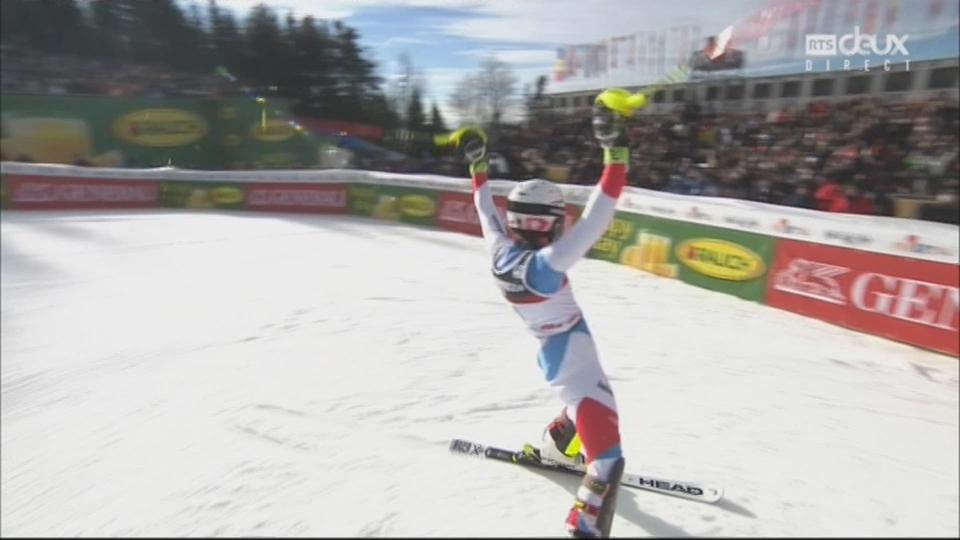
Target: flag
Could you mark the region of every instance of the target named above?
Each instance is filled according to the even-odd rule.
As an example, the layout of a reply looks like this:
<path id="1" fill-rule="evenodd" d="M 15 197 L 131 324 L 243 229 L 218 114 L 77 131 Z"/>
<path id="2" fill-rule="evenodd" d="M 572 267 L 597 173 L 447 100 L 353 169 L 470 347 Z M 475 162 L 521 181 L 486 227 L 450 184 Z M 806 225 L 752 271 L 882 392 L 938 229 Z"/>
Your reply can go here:
<path id="1" fill-rule="evenodd" d="M 864 27 L 863 29 L 864 33 L 872 34 L 876 32 L 877 20 L 879 13 L 879 0 L 867 0 L 864 17 Z"/>
<path id="2" fill-rule="evenodd" d="M 796 49 L 798 44 L 800 17 L 800 12 L 792 12 L 789 17 L 789 26 L 786 37 L 786 50 L 788 54 L 792 55 Z"/>
<path id="3" fill-rule="evenodd" d="M 557 56 L 554 67 L 554 80 L 561 81 L 565 79 L 567 74 L 567 64 L 565 60 L 566 54 L 565 48 L 557 48 Z"/>
<path id="4" fill-rule="evenodd" d="M 845 23 L 852 26 L 857 22 L 857 17 L 859 13 L 859 6 L 860 0 L 847 0 L 847 8 L 845 18 Z"/>
<path id="5" fill-rule="evenodd" d="M 658 75 L 663 73 L 665 71 L 666 51 L 666 31 L 660 31 L 658 39 L 658 44 L 657 67 L 656 72 Z"/>
<path id="6" fill-rule="evenodd" d="M 678 64 L 683 64 L 687 62 L 690 56 L 691 51 L 690 34 L 690 25 L 685 25 L 681 28 L 680 35 L 680 46 L 678 55 L 679 57 Z"/>
<path id="7" fill-rule="evenodd" d="M 594 76 L 596 57 L 594 53 L 592 45 L 584 45 L 583 55 L 584 59 L 583 76 L 588 78 Z"/>
<path id="8" fill-rule="evenodd" d="M 657 73 L 657 33 L 652 31 L 647 33 L 647 73 Z"/>
<path id="9" fill-rule="evenodd" d="M 642 31 L 637 36 L 637 50 L 639 71 L 646 74 L 648 67 L 647 63 L 648 51 L 648 43 Z"/>
<path id="10" fill-rule="evenodd" d="M 820 27 L 819 32 L 824 33 L 832 33 L 834 25 L 838 0 L 826 0 L 826 4 L 824 12 L 823 23 Z"/>
<path id="11" fill-rule="evenodd" d="M 606 40 L 596 45 L 597 62 L 598 74 L 605 75 L 608 71 L 608 59 L 609 49 Z"/>
<path id="12" fill-rule="evenodd" d="M 804 34 L 809 34 L 816 33 L 817 24 L 821 11 L 821 0 L 810 0 L 806 12 L 806 16 L 804 30 Z"/>
<path id="13" fill-rule="evenodd" d="M 679 27 L 674 26 L 670 28 L 667 44 L 668 53 L 666 56 L 668 65 L 675 65 L 677 61 L 677 56 L 679 52 L 679 48 L 678 44 L 679 40 Z"/>
<path id="14" fill-rule="evenodd" d="M 578 65 L 578 76 L 583 77 L 589 77 L 592 75 L 593 67 L 593 59 L 589 45 L 578 45 L 574 47 L 577 51 Z"/>
<path id="15" fill-rule="evenodd" d="M 885 14 L 883 23 L 884 27 L 889 28 L 893 26 L 896 22 L 898 17 L 899 0 L 892 0 L 888 6 Z"/>
<path id="16" fill-rule="evenodd" d="M 943 0 L 930 0 L 928 7 L 927 19 L 929 20 L 937 17 L 941 14 L 943 10 L 944 4 Z"/>
<path id="17" fill-rule="evenodd" d="M 567 76 L 576 77 L 581 66 L 581 62 L 578 56 L 576 46 L 569 46 L 567 49 L 567 72 L 566 70 Z"/>
<path id="18" fill-rule="evenodd" d="M 733 26 L 729 25 L 717 35 L 715 48 L 709 55 L 710 59 L 713 60 L 724 53 L 731 39 L 733 30 Z"/>

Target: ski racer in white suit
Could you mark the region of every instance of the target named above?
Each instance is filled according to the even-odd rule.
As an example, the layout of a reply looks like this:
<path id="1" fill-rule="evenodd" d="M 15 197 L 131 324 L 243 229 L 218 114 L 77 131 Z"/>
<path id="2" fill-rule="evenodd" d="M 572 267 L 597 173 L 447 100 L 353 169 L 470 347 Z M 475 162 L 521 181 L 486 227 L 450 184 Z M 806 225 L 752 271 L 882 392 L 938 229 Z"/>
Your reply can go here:
<path id="1" fill-rule="evenodd" d="M 486 152 L 487 136 L 478 128 L 460 129 L 449 138 L 469 159 L 474 198 L 484 238 L 492 256 L 492 273 L 504 296 L 541 343 L 538 361 L 548 383 L 557 390 L 565 408 L 545 431 L 543 449 L 526 448 L 533 457 L 572 462 L 582 461 L 581 448 L 586 452 L 587 473 L 565 522 L 568 532 L 575 537 L 609 537 L 619 482 L 624 470 L 616 400 L 600 362 L 589 328 L 575 299 L 566 273 L 601 238 L 613 215 L 626 179 L 629 151 L 622 120 L 647 103 L 645 97 L 631 94 L 621 89 L 607 89 L 596 98 L 593 121 L 594 133 L 604 150 L 604 171 L 589 198 L 579 221 L 564 235 L 565 206 L 561 189 L 547 180 L 531 180 L 519 183 L 509 194 L 506 227 L 499 216 L 487 179 Z"/>

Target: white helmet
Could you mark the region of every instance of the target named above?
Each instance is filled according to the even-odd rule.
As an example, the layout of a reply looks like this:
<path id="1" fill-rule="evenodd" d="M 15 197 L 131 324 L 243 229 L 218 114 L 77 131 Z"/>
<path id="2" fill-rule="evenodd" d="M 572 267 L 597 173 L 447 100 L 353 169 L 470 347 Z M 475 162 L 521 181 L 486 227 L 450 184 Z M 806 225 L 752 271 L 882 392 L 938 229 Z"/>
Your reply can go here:
<path id="1" fill-rule="evenodd" d="M 509 228 L 525 243 L 532 247 L 541 247 L 555 241 L 563 231 L 565 215 L 565 207 L 562 190 L 552 182 L 540 179 L 534 179 L 519 183 L 513 188 L 508 196 L 507 219 Z"/>

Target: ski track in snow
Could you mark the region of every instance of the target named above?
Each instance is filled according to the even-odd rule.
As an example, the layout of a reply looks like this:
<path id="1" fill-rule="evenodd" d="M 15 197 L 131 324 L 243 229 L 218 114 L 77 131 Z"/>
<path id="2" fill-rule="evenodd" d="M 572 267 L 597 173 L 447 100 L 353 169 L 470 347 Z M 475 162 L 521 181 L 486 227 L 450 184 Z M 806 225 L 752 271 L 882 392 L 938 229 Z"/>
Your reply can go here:
<path id="1" fill-rule="evenodd" d="M 359 218 L 176 211 L 126 212 L 7 212 L 2 218 L 2 363 L 2 457 L 0 531 L 4 536 L 559 536 L 578 479 L 450 455 L 445 448 L 453 436 L 509 448 L 534 440 L 561 407 L 536 367 L 536 342 L 501 298 L 489 274 L 479 238 Z M 621 489 L 613 536 L 958 536 L 958 360 L 611 264 L 585 259 L 570 274 L 618 399 L 628 471 L 721 484 L 727 497 L 713 506 L 631 489 Z"/>

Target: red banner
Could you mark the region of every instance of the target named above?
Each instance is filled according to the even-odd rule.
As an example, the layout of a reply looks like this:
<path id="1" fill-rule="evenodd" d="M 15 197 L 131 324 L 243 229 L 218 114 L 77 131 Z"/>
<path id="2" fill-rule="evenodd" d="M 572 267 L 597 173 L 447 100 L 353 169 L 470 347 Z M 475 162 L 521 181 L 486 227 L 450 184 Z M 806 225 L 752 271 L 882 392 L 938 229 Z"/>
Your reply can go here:
<path id="1" fill-rule="evenodd" d="M 904 258 L 881 254 L 781 239 L 778 243 L 774 267 L 770 274 L 767 299 L 769 305 L 876 335 L 955 355 L 960 354 L 958 307 L 960 303 L 960 276 L 957 265 Z"/>
<path id="2" fill-rule="evenodd" d="M 325 185 L 311 184 L 272 184 L 251 184 L 247 187 L 246 208 L 252 210 L 276 212 L 295 212 L 333 214 L 347 213 L 347 186 L 343 184 L 329 184 Z"/>
<path id="3" fill-rule="evenodd" d="M 482 236 L 479 221 L 472 194 L 453 192 L 438 192 L 439 209 L 437 215 L 437 226 L 443 229 L 478 236 Z M 506 197 L 495 197 L 494 200 L 504 222 L 506 224 Z"/>
<path id="4" fill-rule="evenodd" d="M 443 229 L 478 236 L 482 235 L 477 214 L 474 203 L 472 194 L 452 192 L 438 192 L 439 210 L 437 216 L 437 225 Z M 565 230 L 569 230 L 579 218 L 582 208 L 568 203 L 566 207 L 566 215 Z M 494 198 L 504 223 L 506 223 L 506 210 L 507 202 L 505 197 L 500 196 Z"/>
<path id="5" fill-rule="evenodd" d="M 71 178 L 54 178 L 42 176 L 18 175 L 6 175 L 11 209 L 44 210 L 73 209 L 117 209 L 156 208 L 159 203 L 160 183 L 155 181 L 136 181 L 113 179 Z"/>

